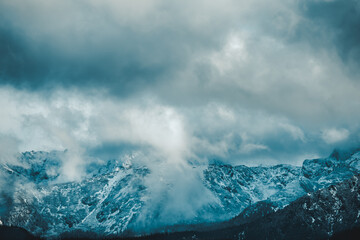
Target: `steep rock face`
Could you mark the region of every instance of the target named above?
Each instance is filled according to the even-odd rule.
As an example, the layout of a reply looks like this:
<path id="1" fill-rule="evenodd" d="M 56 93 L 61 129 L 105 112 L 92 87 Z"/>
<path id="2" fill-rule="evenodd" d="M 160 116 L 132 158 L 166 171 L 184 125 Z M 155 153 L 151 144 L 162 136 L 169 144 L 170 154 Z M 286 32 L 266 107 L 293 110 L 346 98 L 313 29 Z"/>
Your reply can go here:
<path id="1" fill-rule="evenodd" d="M 302 187 L 305 191 L 310 192 L 317 190 L 342 181 L 351 177 L 355 174 L 360 173 L 360 152 L 356 151 L 353 153 L 345 153 L 341 154 L 336 150 L 327 158 L 316 159 L 310 160 L 305 160 L 301 170 L 300 183 Z"/>
<path id="2" fill-rule="evenodd" d="M 14 166 L 4 165 L 0 168 L 0 174 L 9 181 L 11 192 L 2 190 L 1 197 L 5 210 L 0 211 L 0 219 L 4 224 L 23 227 L 34 234 L 44 236 L 55 236 L 63 232 L 72 231 L 77 229 L 94 231 L 101 235 L 118 234 L 129 232 L 144 208 L 146 201 L 152 197 L 145 184 L 145 179 L 151 172 L 145 167 L 132 167 L 121 162 L 111 161 L 101 166 L 92 166 L 88 171 L 90 176 L 81 182 L 56 183 L 59 173 L 61 153 L 29 152 L 21 154 L 19 161 L 23 164 Z M 244 211 L 233 223 L 242 224 L 256 219 L 286 206 L 291 202 L 307 193 L 345 180 L 359 172 L 360 160 L 360 152 L 351 153 L 345 156 L 334 152 L 329 158 L 305 160 L 302 167 L 288 165 L 264 166 L 254 167 L 211 164 L 205 170 L 203 176 L 203 183 L 213 194 L 218 201 L 212 205 L 198 211 L 198 215 L 194 216 L 194 220 L 187 223 L 182 222 L 181 229 L 186 229 L 186 225 L 201 221 L 208 221 L 210 215 L 213 221 L 220 221 L 232 218 Z M 156 219 L 156 212 L 152 218 Z"/>
<path id="3" fill-rule="evenodd" d="M 289 203 L 289 202 L 306 193 L 300 186 L 299 183 L 300 167 L 288 165 L 279 165 L 268 167 L 253 167 L 239 166 L 233 167 L 229 165 L 210 165 L 204 172 L 205 185 L 218 197 L 224 210 L 232 217 L 238 214 L 248 206 L 256 202 L 268 199 L 273 199 L 278 205 L 282 206 Z"/>

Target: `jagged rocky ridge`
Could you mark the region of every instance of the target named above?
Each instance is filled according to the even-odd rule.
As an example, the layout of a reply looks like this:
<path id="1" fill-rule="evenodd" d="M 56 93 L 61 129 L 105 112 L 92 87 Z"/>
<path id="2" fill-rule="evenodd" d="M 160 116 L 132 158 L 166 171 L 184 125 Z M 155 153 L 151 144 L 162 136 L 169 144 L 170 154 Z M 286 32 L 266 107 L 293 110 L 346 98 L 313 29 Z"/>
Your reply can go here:
<path id="1" fill-rule="evenodd" d="M 135 167 L 113 161 L 109 161 L 107 165 L 100 168 L 95 166 L 89 173 L 90 177 L 80 182 L 56 183 L 60 161 L 58 152 L 25 152 L 19 159 L 20 165 L 2 165 L 1 174 L 10 183 L 14 185 L 8 188 L 14 190 L 10 192 L 5 189 L 1 192 L 2 208 L 0 219 L 4 225 L 21 226 L 34 234 L 40 236 L 56 236 L 64 232 L 80 229 L 93 231 L 101 235 L 108 235 L 129 234 L 133 233 L 137 219 L 150 197 L 145 184 L 145 178 L 152 172 L 144 167 Z M 196 219 L 187 223 L 180 222 L 178 226 L 168 226 L 165 230 L 170 231 L 191 229 L 192 224 L 204 222 L 208 222 L 209 216 L 212 221 L 224 221 L 243 213 L 233 220 L 236 224 L 242 224 L 255 220 L 265 214 L 282 208 L 303 195 L 345 180 L 360 172 L 360 152 L 356 151 L 350 154 L 343 154 L 335 151 L 327 158 L 321 159 L 305 160 L 302 167 L 287 165 L 266 166 L 252 167 L 215 164 L 210 165 L 203 172 L 203 183 L 213 194 L 218 201 L 199 210 Z M 160 229 L 150 229 L 151 232 Z M 206 217 L 201 214 L 206 213 Z"/>

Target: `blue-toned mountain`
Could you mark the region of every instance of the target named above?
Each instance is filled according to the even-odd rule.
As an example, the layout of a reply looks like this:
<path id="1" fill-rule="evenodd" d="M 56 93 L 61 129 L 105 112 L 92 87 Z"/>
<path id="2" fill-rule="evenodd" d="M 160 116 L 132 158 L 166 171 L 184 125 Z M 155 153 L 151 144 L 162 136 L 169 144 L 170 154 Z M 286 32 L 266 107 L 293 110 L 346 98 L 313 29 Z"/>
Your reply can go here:
<path id="1" fill-rule="evenodd" d="M 91 231 L 101 235 L 120 235 L 146 233 L 160 231 L 171 231 L 193 229 L 200 223 L 210 224 L 231 219 L 238 216 L 236 221 L 243 223 L 252 220 L 263 213 L 281 209 L 305 194 L 318 190 L 343 181 L 360 172 L 360 151 L 344 154 L 334 151 L 328 158 L 305 160 L 302 166 L 281 165 L 249 167 L 241 165 L 235 166 L 220 164 L 212 164 L 202 170 L 202 181 L 204 186 L 210 190 L 215 200 L 211 204 L 198 208 L 193 218 L 185 222 L 180 220 L 177 224 L 162 225 L 162 229 L 154 223 L 154 228 L 141 229 L 138 224 L 138 219 L 153 197 L 145 180 L 153 173 L 149 169 L 143 166 L 132 166 L 120 161 L 109 161 L 105 164 L 90 167 L 88 177 L 81 181 L 73 182 L 59 182 L 62 152 L 28 152 L 21 154 L 17 165 L 2 165 L 0 174 L 11 186 L 1 192 L 1 199 L 2 209 L 0 216 L 1 224 L 22 227 L 38 236 L 56 236 L 62 233 L 76 230 Z M 147 215 L 156 224 L 156 212 Z"/>

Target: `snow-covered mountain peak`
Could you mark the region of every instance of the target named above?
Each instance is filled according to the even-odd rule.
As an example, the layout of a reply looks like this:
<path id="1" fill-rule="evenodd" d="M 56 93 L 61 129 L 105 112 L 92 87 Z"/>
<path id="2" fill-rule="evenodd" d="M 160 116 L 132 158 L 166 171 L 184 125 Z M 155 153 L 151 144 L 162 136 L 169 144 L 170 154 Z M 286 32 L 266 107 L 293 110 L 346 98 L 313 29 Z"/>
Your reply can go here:
<path id="1" fill-rule="evenodd" d="M 5 178 L 22 184 L 13 184 L 13 193 L 2 193 L 8 199 L 6 210 L 0 214 L 0 219 L 4 224 L 20 226 L 35 234 L 45 236 L 54 236 L 64 232 L 78 230 L 90 230 L 104 235 L 156 231 L 160 229 L 142 229 L 138 219 L 146 209 L 146 217 L 152 219 L 153 225 L 166 227 L 163 218 L 160 225 L 155 224 L 159 215 L 159 208 L 149 206 L 157 196 L 151 195 L 155 193 L 148 189 L 155 189 L 147 184 L 157 184 L 153 177 L 148 181 L 149 177 L 153 174 L 147 167 L 135 166 L 130 162 L 115 160 L 111 160 L 104 164 L 93 164 L 88 166 L 89 177 L 79 182 L 57 183 L 53 181 L 59 174 L 58 169 L 61 163 L 59 159 L 59 152 L 29 152 L 21 154 L 20 161 L 29 164 L 29 167 L 11 165 L 1 166 L 1 173 Z M 186 223 L 182 219 L 171 218 L 172 223 L 184 225 L 189 224 L 221 221 L 233 218 L 250 206 L 266 201 L 267 203 L 246 211 L 254 214 L 254 210 L 259 211 L 263 207 L 271 206 L 279 210 L 303 195 L 345 180 L 358 173 L 360 169 L 360 151 L 351 153 L 346 159 L 334 151 L 328 158 L 305 160 L 302 167 L 283 164 L 272 166 L 264 166 L 250 167 L 242 165 L 234 166 L 219 163 L 211 164 L 206 168 L 199 167 L 203 173 L 202 180 L 203 187 L 207 188 L 215 200 L 206 205 L 199 204 L 197 209 L 192 209 L 194 218 L 187 218 Z M 166 184 L 162 188 L 163 198 L 169 197 L 165 191 L 174 191 L 172 184 Z M 26 183 L 32 183 L 31 191 L 24 187 Z M 158 184 L 165 184 L 159 179 Z M 50 180 L 53 184 L 47 184 Z"/>

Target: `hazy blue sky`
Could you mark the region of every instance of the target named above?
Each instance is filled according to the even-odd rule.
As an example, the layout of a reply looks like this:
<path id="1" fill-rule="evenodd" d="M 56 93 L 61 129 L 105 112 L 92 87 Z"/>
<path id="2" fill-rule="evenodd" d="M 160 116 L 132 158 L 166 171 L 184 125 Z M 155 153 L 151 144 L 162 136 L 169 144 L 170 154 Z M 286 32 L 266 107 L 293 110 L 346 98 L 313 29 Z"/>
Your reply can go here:
<path id="1" fill-rule="evenodd" d="M 33 150 L 69 150 L 68 170 L 84 165 L 93 158 L 120 158 L 125 154 L 140 154 L 142 161 L 169 166 L 189 163 L 204 164 L 215 159 L 234 164 L 260 164 L 287 163 L 300 164 L 303 159 L 327 155 L 335 147 L 359 147 L 360 131 L 360 2 L 335 0 L 253 0 L 249 1 L 235 0 L 192 0 L 186 1 L 144 0 L 131 1 L 119 0 L 61 0 L 0 0 L 0 154 L 2 161 L 11 161 L 14 152 Z M 66 171 L 70 178 L 79 173 Z"/>

